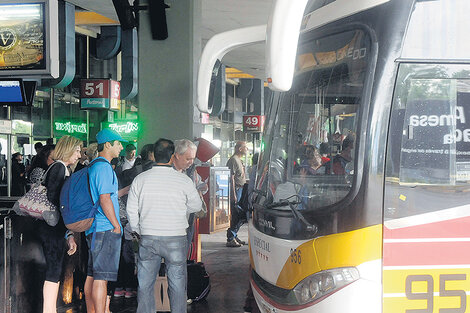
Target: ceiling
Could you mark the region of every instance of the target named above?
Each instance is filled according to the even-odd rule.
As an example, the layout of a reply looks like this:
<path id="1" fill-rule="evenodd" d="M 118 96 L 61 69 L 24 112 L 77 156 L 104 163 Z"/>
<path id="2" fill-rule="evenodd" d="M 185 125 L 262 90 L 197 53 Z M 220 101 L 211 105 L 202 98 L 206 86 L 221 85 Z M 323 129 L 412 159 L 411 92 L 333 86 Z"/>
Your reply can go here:
<path id="1" fill-rule="evenodd" d="M 238 28 L 257 25 L 266 24 L 273 0 L 202 0 L 202 30 L 201 30 L 203 46 L 214 35 L 218 33 Z M 223 58 L 223 63 L 229 66 L 237 68 L 258 78 L 264 79 L 264 44 L 258 44 L 230 52 Z M 66 0 L 86 10 L 93 11 L 113 20 L 117 21 L 118 19 L 111 0 Z M 181 0 L 165 0 L 170 6 L 173 1 L 183 1 Z M 170 10 L 167 14 L 171 14 Z"/>

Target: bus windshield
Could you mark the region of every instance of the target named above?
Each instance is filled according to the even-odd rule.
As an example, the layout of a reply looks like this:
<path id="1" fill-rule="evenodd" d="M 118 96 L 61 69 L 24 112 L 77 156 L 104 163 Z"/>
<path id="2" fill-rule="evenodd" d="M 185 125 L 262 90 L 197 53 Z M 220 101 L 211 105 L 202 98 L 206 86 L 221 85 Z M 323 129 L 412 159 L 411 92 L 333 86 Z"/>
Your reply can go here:
<path id="1" fill-rule="evenodd" d="M 307 40 L 299 46 L 294 83 L 291 91 L 274 98 L 273 111 L 270 122 L 272 126 L 267 134 L 270 145 L 266 152 L 263 165 L 259 169 L 258 188 L 267 195 L 268 204 L 286 200 L 295 202 L 297 211 L 309 211 L 334 204 L 343 199 L 351 191 L 356 173 L 355 168 L 355 152 L 360 114 L 362 106 L 364 88 L 370 50 L 370 41 L 363 31 L 356 30 L 337 34 L 319 39 Z"/>

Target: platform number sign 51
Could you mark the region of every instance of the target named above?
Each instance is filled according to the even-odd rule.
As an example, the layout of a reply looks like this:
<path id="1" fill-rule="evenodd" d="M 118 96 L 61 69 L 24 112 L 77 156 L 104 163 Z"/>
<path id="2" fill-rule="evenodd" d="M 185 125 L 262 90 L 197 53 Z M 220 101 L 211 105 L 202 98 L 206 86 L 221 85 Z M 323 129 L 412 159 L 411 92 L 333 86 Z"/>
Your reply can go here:
<path id="1" fill-rule="evenodd" d="M 81 109 L 119 109 L 120 91 L 120 83 L 116 81 L 108 79 L 85 79 L 81 81 L 81 90 L 80 94 L 81 102 Z"/>
<path id="2" fill-rule="evenodd" d="M 243 123 L 244 131 L 247 132 L 261 132 L 263 131 L 264 121 L 265 117 L 262 115 L 247 115 L 243 116 Z"/>

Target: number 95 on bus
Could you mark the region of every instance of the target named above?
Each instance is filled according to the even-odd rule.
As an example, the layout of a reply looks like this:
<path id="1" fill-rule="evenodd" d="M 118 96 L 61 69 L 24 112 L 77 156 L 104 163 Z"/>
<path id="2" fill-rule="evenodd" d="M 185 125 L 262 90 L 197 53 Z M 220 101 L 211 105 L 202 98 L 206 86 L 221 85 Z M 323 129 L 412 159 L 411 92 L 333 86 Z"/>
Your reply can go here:
<path id="1" fill-rule="evenodd" d="M 447 270 L 424 270 L 402 271 L 384 270 L 384 313 L 461 313 L 468 312 L 467 307 L 467 295 L 470 291 L 470 269 L 451 269 Z"/>

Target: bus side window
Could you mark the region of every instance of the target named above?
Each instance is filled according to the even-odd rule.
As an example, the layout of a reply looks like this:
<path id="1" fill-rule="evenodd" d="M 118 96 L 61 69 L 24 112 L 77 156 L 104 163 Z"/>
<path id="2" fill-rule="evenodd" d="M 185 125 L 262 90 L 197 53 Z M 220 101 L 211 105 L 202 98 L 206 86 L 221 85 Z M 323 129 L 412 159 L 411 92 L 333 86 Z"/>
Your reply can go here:
<path id="1" fill-rule="evenodd" d="M 390 120 L 386 165 L 385 218 L 396 218 L 434 211 L 468 204 L 468 195 L 466 189 L 470 181 L 470 71 L 459 69 L 463 65 L 409 64 L 401 64 L 399 71 Z M 461 190 L 459 194 L 449 193 L 449 190 Z"/>

